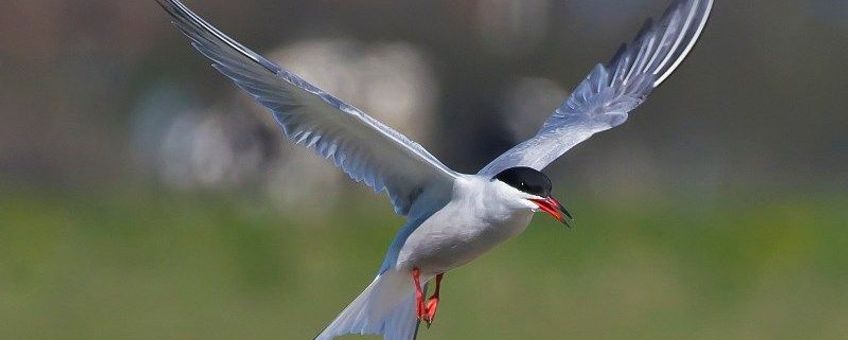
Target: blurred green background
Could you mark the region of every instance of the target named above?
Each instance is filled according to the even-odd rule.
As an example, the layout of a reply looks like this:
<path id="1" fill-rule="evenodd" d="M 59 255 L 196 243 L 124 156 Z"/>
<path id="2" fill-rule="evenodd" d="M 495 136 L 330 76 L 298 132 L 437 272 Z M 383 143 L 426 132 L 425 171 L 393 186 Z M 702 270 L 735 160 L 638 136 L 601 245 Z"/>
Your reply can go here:
<path id="1" fill-rule="evenodd" d="M 305 339 L 316 335 L 372 278 L 401 220 L 383 199 L 350 182 L 327 163 L 285 143 L 267 116 L 187 46 L 154 1 L 36 1 L 0 2 L 0 306 L 0 339 Z M 570 233 L 549 219 L 537 218 L 526 233 L 479 260 L 446 275 L 439 318 L 422 339 L 848 339 L 848 125 L 848 68 L 848 3 L 840 0 L 756 1 L 718 1 L 702 40 L 679 70 L 624 125 L 580 145 L 547 171 L 555 181 L 555 192 L 577 216 L 577 228 Z M 605 60 L 637 31 L 643 19 L 661 14 L 667 0 L 578 0 L 368 1 L 196 0 L 188 4 L 226 32 L 414 138 L 456 170 L 474 172 L 499 153 L 531 134 L 595 63 Z"/>

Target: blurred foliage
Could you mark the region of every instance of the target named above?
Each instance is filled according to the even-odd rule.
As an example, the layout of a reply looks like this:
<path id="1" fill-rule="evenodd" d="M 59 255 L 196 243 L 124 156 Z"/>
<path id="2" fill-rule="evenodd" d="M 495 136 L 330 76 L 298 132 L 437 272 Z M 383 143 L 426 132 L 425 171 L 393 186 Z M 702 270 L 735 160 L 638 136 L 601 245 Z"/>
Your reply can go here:
<path id="1" fill-rule="evenodd" d="M 638 161 L 649 165 L 660 180 L 672 178 L 690 182 L 710 178 L 705 186 L 776 185 L 848 185 L 848 145 L 844 136 L 848 128 L 845 57 L 848 53 L 848 12 L 842 0 L 756 0 L 748 1 L 719 1 L 704 36 L 679 71 L 623 126 L 594 142 L 585 154 L 580 147 L 570 155 L 576 170 L 570 173 L 585 180 L 600 167 L 622 164 L 628 169 L 635 163 L 620 154 L 637 154 Z M 647 16 L 658 16 L 670 0 L 530 0 L 515 2 L 496 0 L 450 1 L 315 1 L 253 0 L 249 1 L 195 0 L 186 3 L 238 40 L 263 53 L 299 42 L 317 39 L 342 39 L 362 43 L 403 42 L 416 46 L 431 60 L 438 89 L 436 142 L 425 146 L 458 170 L 472 172 L 517 141 L 505 124 L 514 114 L 503 101 L 519 79 L 530 77 L 548 78 L 568 91 L 596 64 L 610 58 L 619 44 L 630 39 Z M 233 85 L 214 72 L 172 27 L 154 1 L 89 0 L 84 7 L 70 1 L 0 1 L 0 46 L 14 46 L 0 51 L 0 175 L 11 179 L 58 183 L 97 183 L 104 178 L 119 179 L 138 174 L 128 139 L 136 106 L 158 88 L 177 88 L 204 106 L 233 93 Z M 532 24 L 542 25 L 531 44 L 493 46 L 484 18 L 498 23 L 498 18 L 519 28 Z M 509 10 L 525 6 L 538 9 L 512 17 Z M 246 104 L 229 109 L 238 117 L 245 117 Z M 553 107 L 526 119 L 541 122 Z M 487 17 L 479 14 L 496 7 L 503 11 Z M 358 106 L 362 98 L 343 98 Z"/>
<path id="2" fill-rule="evenodd" d="M 72 193 L 6 185 L 0 203 L 0 278 L 0 339 L 303 339 L 312 337 L 369 282 L 400 220 L 379 199 L 353 200 L 346 208 L 330 211 L 322 218 L 306 219 L 283 215 L 253 195 L 191 194 L 159 192 L 138 186 L 98 193 Z M 578 228 L 571 233 L 540 215 L 523 235 L 474 263 L 446 275 L 439 318 L 431 330 L 422 330 L 422 339 L 525 338 L 638 339 L 796 339 L 801 338 L 836 339 L 848 337 L 848 258 L 847 197 L 823 194 L 786 197 L 739 197 L 715 203 L 684 195 L 601 201 L 586 193 L 576 193 L 570 208 L 578 214 Z"/>
<path id="3" fill-rule="evenodd" d="M 432 329 L 423 331 L 420 339 L 802 339 L 848 339 L 848 149 L 846 108 L 848 9 L 844 0 L 720 0 L 699 45 L 674 76 L 625 125 L 580 145 L 549 170 L 579 223 L 574 233 L 540 217 L 525 234 L 470 265 L 447 274 L 439 318 Z M 220 187 L 180 191 L 158 182 L 138 161 L 131 136 L 140 107 L 159 90 L 183 101 L 159 100 L 157 109 L 165 118 L 188 106 L 216 110 L 235 121 L 257 120 L 244 103 L 220 104 L 236 91 L 185 43 L 153 1 L 0 1 L 0 173 L 0 339 L 306 339 L 318 333 L 371 279 L 401 221 L 383 200 L 345 183 L 336 195 L 346 198 L 301 216 L 298 205 L 282 207 L 268 202 L 261 177 Z M 436 139 L 426 147 L 457 170 L 472 172 L 517 140 L 508 127 L 510 91 L 523 79 L 536 79 L 568 90 L 632 35 L 647 16 L 658 16 L 670 0 L 374 1 L 195 0 L 188 4 L 239 40 L 263 53 L 300 42 L 326 39 L 368 44 L 396 41 L 412 47 L 432 68 Z M 314 189 L 302 201 L 321 202 L 325 193 Z M 548 110 L 522 119 L 543 121 Z M 533 5 L 513 16 L 513 4 Z M 499 30 L 515 35 L 500 45 Z M 362 98 L 343 98 L 358 106 Z M 287 150 L 262 153 L 273 157 Z"/>

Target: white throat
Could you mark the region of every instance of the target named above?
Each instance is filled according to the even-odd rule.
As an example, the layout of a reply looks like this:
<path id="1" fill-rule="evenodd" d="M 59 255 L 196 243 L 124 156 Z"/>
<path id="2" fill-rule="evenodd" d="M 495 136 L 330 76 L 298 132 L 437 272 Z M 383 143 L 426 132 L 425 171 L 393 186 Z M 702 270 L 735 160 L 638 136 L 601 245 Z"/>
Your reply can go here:
<path id="1" fill-rule="evenodd" d="M 500 182 L 477 176 L 464 176 L 456 180 L 451 200 L 441 209 L 437 211 L 414 230 L 404 240 L 396 239 L 396 244 L 400 247 L 395 268 L 408 269 L 416 267 L 427 273 L 434 274 L 448 271 L 469 262 L 498 245 L 524 231 L 532 218 L 534 210 L 532 202 L 523 199 L 517 190 Z"/>

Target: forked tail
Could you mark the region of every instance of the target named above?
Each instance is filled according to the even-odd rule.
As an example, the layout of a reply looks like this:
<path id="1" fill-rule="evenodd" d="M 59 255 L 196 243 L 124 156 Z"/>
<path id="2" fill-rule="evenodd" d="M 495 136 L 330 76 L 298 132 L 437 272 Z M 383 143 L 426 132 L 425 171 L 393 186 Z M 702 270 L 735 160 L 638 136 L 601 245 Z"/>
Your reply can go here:
<path id="1" fill-rule="evenodd" d="M 418 324 L 416 314 L 414 289 L 410 277 L 402 272 L 389 270 L 377 276 L 377 277 L 351 304 L 347 306 L 323 332 L 317 336 L 315 340 L 330 340 L 337 336 L 349 334 L 369 335 L 383 335 L 384 340 L 410 340 L 415 338 Z"/>

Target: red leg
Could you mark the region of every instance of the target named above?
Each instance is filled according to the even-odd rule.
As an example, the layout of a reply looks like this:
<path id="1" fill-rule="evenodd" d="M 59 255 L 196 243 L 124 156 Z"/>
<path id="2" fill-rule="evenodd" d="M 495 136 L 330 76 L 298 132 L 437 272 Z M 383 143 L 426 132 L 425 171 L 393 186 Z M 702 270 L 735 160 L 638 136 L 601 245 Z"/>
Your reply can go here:
<path id="1" fill-rule="evenodd" d="M 425 307 L 424 296 L 420 282 L 420 272 L 418 268 L 413 268 L 412 272 L 411 272 L 415 289 L 416 308 L 417 316 L 419 320 L 423 320 L 428 309 Z"/>
<path id="2" fill-rule="evenodd" d="M 436 284 L 434 292 L 427 302 L 425 310 L 426 314 L 423 319 L 427 324 L 428 328 L 431 325 L 435 318 L 440 298 L 439 299 L 440 289 L 440 285 L 444 274 L 437 274 L 435 278 L 436 280 Z"/>

